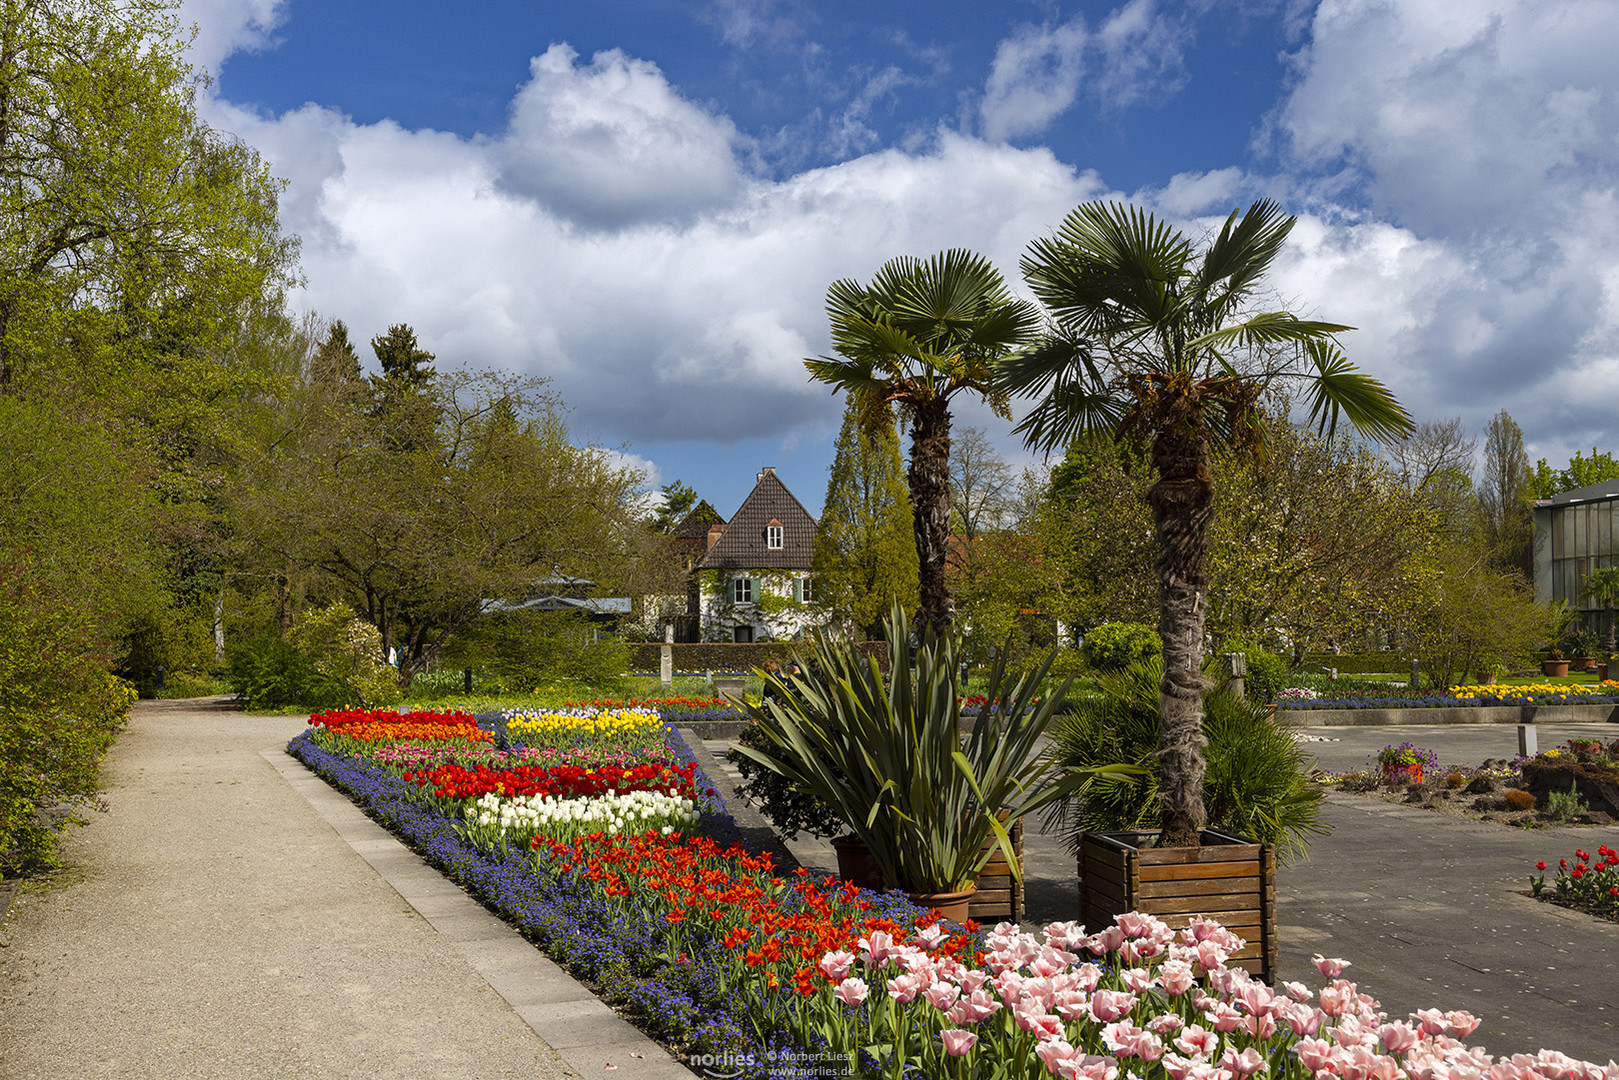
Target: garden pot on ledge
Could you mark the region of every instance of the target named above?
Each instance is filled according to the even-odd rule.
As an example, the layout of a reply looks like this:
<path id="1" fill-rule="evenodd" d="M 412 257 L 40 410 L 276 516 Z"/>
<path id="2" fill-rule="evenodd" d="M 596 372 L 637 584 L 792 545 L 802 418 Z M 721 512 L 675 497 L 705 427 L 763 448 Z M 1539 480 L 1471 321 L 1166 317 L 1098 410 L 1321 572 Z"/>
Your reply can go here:
<path id="1" fill-rule="evenodd" d="M 1569 669 L 1569 660 L 1552 660 L 1548 659 L 1542 661 L 1542 674 L 1549 677 L 1566 677 Z"/>
<path id="2" fill-rule="evenodd" d="M 1275 896 L 1275 846 L 1206 828 L 1199 848 L 1156 848 L 1159 832 L 1086 833 L 1082 836 L 1080 852 L 1079 919 L 1092 931 L 1101 930 L 1119 915 L 1132 910 L 1150 914 L 1179 929 L 1197 916 L 1213 919 L 1245 940 L 1246 944 L 1229 962 L 1274 985 L 1278 957 Z"/>

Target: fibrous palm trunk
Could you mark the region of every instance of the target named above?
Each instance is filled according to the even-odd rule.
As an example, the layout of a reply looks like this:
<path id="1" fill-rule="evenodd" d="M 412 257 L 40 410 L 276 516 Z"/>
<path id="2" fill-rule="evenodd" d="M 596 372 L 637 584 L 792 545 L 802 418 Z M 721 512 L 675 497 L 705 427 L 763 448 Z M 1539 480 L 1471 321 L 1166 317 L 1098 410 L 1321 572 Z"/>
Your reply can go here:
<path id="1" fill-rule="evenodd" d="M 946 399 L 936 398 L 919 405 L 915 410 L 911 431 L 910 463 L 907 476 L 914 516 L 914 533 L 919 566 L 920 617 L 940 633 L 948 632 L 953 621 L 954 609 L 945 576 L 951 500 L 949 469 L 950 431 L 951 418 Z"/>
<path id="2" fill-rule="evenodd" d="M 1160 634 L 1163 646 L 1164 673 L 1160 685 L 1160 758 L 1159 773 L 1162 845 L 1170 847 L 1199 847 L 1200 831 L 1206 822 L 1203 792 L 1205 739 L 1202 731 L 1203 639 L 1206 610 L 1206 583 L 1202 568 L 1208 548 L 1213 502 L 1207 443 L 1194 407 L 1182 400 L 1179 408 L 1170 407 L 1154 438 L 1153 457 L 1158 478 L 1146 495 L 1154 516 L 1159 550 L 1155 566 L 1160 586 Z"/>

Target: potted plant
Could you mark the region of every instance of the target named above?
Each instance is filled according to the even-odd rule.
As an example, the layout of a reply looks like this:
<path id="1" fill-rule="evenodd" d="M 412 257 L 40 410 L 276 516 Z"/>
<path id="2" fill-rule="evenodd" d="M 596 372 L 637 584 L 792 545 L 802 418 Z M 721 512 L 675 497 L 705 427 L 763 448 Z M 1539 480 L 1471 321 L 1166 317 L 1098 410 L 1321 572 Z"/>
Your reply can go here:
<path id="1" fill-rule="evenodd" d="M 1594 671 L 1596 663 L 1596 655 L 1601 647 L 1601 636 L 1594 629 L 1582 626 L 1571 632 L 1566 639 L 1569 649 L 1574 655 L 1574 669 L 1582 671 Z"/>
<path id="2" fill-rule="evenodd" d="M 1568 675 L 1569 664 L 1560 648 L 1553 647 L 1542 661 L 1542 674 L 1549 677 L 1564 677 Z"/>
<path id="3" fill-rule="evenodd" d="M 808 671 L 781 686 L 784 693 L 745 710 L 771 745 L 763 750 L 741 745 L 737 750 L 829 806 L 870 850 L 884 881 L 957 920 L 966 918 L 976 877 L 996 850 L 1018 875 L 1010 829 L 1022 816 L 1042 809 L 1090 777 L 1076 773 L 1043 783 L 1051 764 L 1039 741 L 1068 684 L 1041 700 L 1035 696 L 1050 667 L 1051 657 L 1025 677 L 1007 678 L 1003 653 L 989 674 L 986 705 L 970 718 L 964 717 L 958 693 L 960 634 L 939 635 L 924 625 L 915 644 L 905 612 L 896 605 L 884 625 L 892 678 L 847 642 L 817 632 Z M 1109 765 L 1100 770 L 1121 777 L 1141 772 L 1132 765 Z"/>
<path id="4" fill-rule="evenodd" d="M 1378 752 L 1376 758 L 1385 784 L 1393 785 L 1400 783 L 1421 783 L 1426 769 L 1437 768 L 1437 755 L 1432 751 L 1416 747 L 1407 741 L 1398 746 L 1388 745 Z"/>
<path id="5" fill-rule="evenodd" d="M 1288 726 L 1267 721 L 1265 703 L 1240 696 L 1228 685 L 1206 690 L 1203 703 L 1206 770 L 1203 797 L 1208 822 L 1199 861 L 1188 863 L 1155 842 L 1159 792 L 1154 776 L 1129 787 L 1099 777 L 1047 812 L 1047 831 L 1056 826 L 1069 833 L 1081 861 L 1080 918 L 1089 925 L 1101 925 L 1126 910 L 1141 910 L 1173 922 L 1201 913 L 1233 929 L 1249 943 L 1235 959 L 1260 975 L 1275 973 L 1277 944 L 1273 881 L 1267 875 L 1276 862 L 1307 853 L 1311 836 L 1324 830 L 1319 821 L 1322 792 L 1307 780 L 1312 762 Z M 1161 747 L 1157 703 L 1162 661 L 1153 660 L 1098 679 L 1100 694 L 1083 699 L 1052 727 L 1051 737 L 1058 768 L 1085 767 L 1097 762 L 1124 761 L 1150 766 Z"/>

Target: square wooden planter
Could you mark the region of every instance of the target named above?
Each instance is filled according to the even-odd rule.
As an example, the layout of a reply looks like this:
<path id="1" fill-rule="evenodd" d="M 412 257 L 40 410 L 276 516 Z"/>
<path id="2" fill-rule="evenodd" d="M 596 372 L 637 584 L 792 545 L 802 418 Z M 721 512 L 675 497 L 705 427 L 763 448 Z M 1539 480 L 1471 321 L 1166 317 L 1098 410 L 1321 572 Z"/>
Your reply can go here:
<path id="1" fill-rule="evenodd" d="M 1003 854 L 991 839 L 990 846 L 996 848 L 977 879 L 977 888 L 970 905 L 970 919 L 990 926 L 1003 921 L 1020 922 L 1024 914 L 1024 886 L 1021 880 L 1014 878 Z M 1024 852 L 1023 822 L 1021 818 L 1009 828 L 1010 839 L 1021 870 Z"/>
<path id="2" fill-rule="evenodd" d="M 1277 966 L 1277 938 L 1275 908 L 1275 847 L 1213 830 L 1203 830 L 1201 848 L 1156 848 L 1157 832 L 1087 833 L 1082 838 L 1079 863 L 1080 919 L 1092 933 L 1111 923 L 1119 914 L 1134 910 L 1152 914 L 1175 928 L 1185 927 L 1194 915 L 1214 919 L 1248 942 L 1231 960 L 1268 983 L 1274 983 Z"/>

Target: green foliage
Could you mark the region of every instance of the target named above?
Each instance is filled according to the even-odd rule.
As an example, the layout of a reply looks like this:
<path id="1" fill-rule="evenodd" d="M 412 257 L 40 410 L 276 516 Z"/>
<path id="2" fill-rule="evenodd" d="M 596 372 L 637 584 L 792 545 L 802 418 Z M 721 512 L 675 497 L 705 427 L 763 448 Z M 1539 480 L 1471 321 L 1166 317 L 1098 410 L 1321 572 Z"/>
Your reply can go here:
<path id="1" fill-rule="evenodd" d="M 110 676 L 93 617 L 69 597 L 45 592 L 27 562 L 0 563 L 0 874 L 56 865 L 56 827 L 77 819 L 75 810 L 99 789 L 99 764 L 136 697 L 131 687 Z"/>
<path id="2" fill-rule="evenodd" d="M 631 646 L 607 634 L 598 638 L 593 624 L 582 613 L 559 611 L 513 611 L 496 613 L 462 632 L 445 654 L 445 662 L 458 667 L 470 667 L 496 675 L 509 687 L 526 690 L 561 683 L 573 684 L 608 693 L 622 689 L 631 658 Z"/>
<path id="3" fill-rule="evenodd" d="M 1310 762 L 1288 728 L 1271 723 L 1264 703 L 1238 698 L 1226 691 L 1210 690 L 1204 697 L 1203 733 L 1207 741 L 1203 798 L 1210 825 L 1276 845 L 1283 861 L 1306 854 L 1312 834 L 1324 831 L 1318 820 L 1322 793 L 1307 782 Z M 1101 694 L 1078 702 L 1052 726 L 1053 753 L 1060 768 L 1082 771 L 1117 762 L 1153 767 L 1159 748 L 1158 687 L 1163 664 L 1155 659 L 1100 678 Z M 1144 784 L 1122 784 L 1104 775 L 1091 781 L 1048 816 L 1048 821 L 1070 829 L 1075 848 L 1082 832 L 1130 831 L 1155 828 L 1159 811 L 1156 767 Z"/>
<path id="4" fill-rule="evenodd" d="M 987 860 L 991 840 L 1015 864 L 1007 827 L 1024 814 L 1036 812 L 1096 773 L 1076 771 L 1057 784 L 1041 785 L 1048 766 L 1038 742 L 1062 693 L 1034 702 L 1045 668 L 1031 678 L 1008 680 L 999 662 L 991 672 L 987 694 L 998 704 L 975 715 L 963 742 L 957 679 L 959 635 L 937 636 L 925 626 L 915 647 L 904 611 L 895 606 L 885 624 L 885 637 L 896 675 L 892 681 L 848 643 L 817 634 L 810 671 L 790 684 L 772 680 L 781 697 L 745 710 L 770 743 L 768 750 L 740 746 L 739 752 L 782 775 L 793 787 L 833 808 L 854 835 L 869 847 L 885 879 L 911 892 L 947 892 L 967 888 Z M 1109 765 L 1101 770 L 1113 775 L 1138 772 L 1132 768 Z M 1004 823 L 995 817 L 1004 807 L 1011 810 Z"/>
<path id="5" fill-rule="evenodd" d="M 1232 636 L 1224 639 L 1217 653 L 1243 653 L 1246 659 L 1247 672 L 1245 680 L 1245 693 L 1250 700 L 1260 703 L 1275 702 L 1277 693 L 1285 686 L 1287 674 L 1287 664 L 1281 657 L 1246 638 L 1238 636 Z"/>
<path id="6" fill-rule="evenodd" d="M 312 657 L 291 642 L 272 634 L 234 640 L 228 650 L 226 682 L 251 712 L 297 706 L 314 711 L 340 707 L 347 703 L 348 693 L 342 683 L 318 670 Z"/>
<path id="7" fill-rule="evenodd" d="M 323 608 L 304 613 L 296 620 L 289 637 L 290 643 L 309 657 L 318 673 L 344 687 L 345 703 L 370 708 L 383 707 L 397 702 L 401 695 L 394 670 L 387 664 L 380 635 L 376 628 L 358 616 L 346 602 L 338 601 Z"/>
<path id="8" fill-rule="evenodd" d="M 123 638 L 124 657 L 117 670 L 119 675 L 133 684 L 142 697 L 159 696 L 156 683 L 158 669 L 162 667 L 166 684 L 172 685 L 177 678 L 184 676 L 202 680 L 212 666 L 213 646 L 210 622 L 202 613 L 175 606 L 151 608 L 134 618 Z"/>
<path id="9" fill-rule="evenodd" d="M 911 610 L 917 601 L 918 567 L 909 494 L 906 487 L 895 425 L 885 417 L 872 427 L 863 426 L 857 399 L 852 395 L 847 399 L 817 535 L 813 566 L 818 594 L 816 603 L 837 620 L 856 626 L 864 637 L 875 638 L 883 614 L 897 602 Z"/>
<path id="10" fill-rule="evenodd" d="M 830 807 L 813 794 L 802 790 L 781 773 L 760 763 L 750 756 L 733 748 L 726 757 L 736 765 L 745 782 L 738 788 L 741 794 L 753 801 L 778 832 L 790 842 L 801 832 L 825 839 L 846 831 L 842 821 Z M 772 752 L 784 756 L 791 753 L 790 748 L 776 746 L 757 722 L 748 722 L 736 740 L 739 745 L 760 752 Z M 823 762 L 823 768 L 834 768 L 829 762 Z"/>
<path id="11" fill-rule="evenodd" d="M 697 492 L 677 478 L 659 488 L 664 498 L 651 523 L 651 528 L 657 533 L 670 533 L 681 521 L 697 502 Z M 714 514 L 716 521 L 719 515 Z"/>
<path id="12" fill-rule="evenodd" d="M 1546 813 L 1556 822 L 1566 824 L 1584 816 L 1589 810 L 1589 806 L 1576 790 L 1554 791 L 1548 794 L 1546 804 Z"/>
<path id="13" fill-rule="evenodd" d="M 1544 458 L 1537 460 L 1532 480 L 1534 498 L 1547 499 L 1563 492 L 1619 478 L 1619 462 L 1608 452 L 1599 452 L 1594 446 L 1589 459 L 1577 451 L 1565 468 L 1553 470 Z"/>
<path id="14" fill-rule="evenodd" d="M 1120 671 L 1160 654 L 1161 642 L 1154 628 L 1139 623 L 1115 622 L 1093 628 L 1085 633 L 1082 653 L 1095 670 L 1107 672 Z"/>

